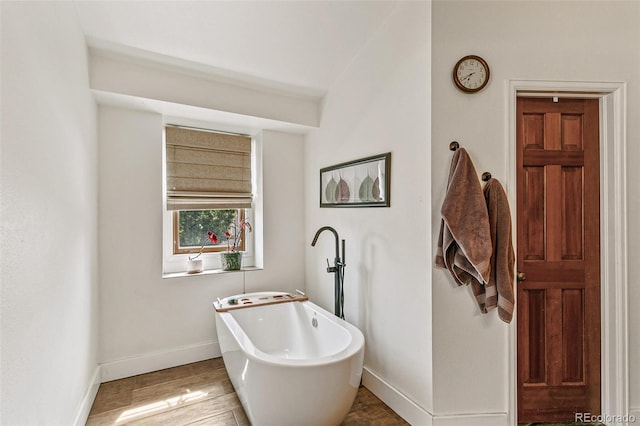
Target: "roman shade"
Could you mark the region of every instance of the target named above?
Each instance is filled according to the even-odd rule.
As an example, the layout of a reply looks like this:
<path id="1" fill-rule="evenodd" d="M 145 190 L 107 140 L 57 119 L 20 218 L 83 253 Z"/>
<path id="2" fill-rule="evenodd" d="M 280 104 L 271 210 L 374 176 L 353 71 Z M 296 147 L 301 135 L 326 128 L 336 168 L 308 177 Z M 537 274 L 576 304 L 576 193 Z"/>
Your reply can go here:
<path id="1" fill-rule="evenodd" d="M 251 168 L 251 138 L 247 136 L 214 132 L 180 127 L 167 126 L 165 130 L 166 152 L 166 174 L 167 210 L 193 210 L 250 208 L 252 201 Z"/>

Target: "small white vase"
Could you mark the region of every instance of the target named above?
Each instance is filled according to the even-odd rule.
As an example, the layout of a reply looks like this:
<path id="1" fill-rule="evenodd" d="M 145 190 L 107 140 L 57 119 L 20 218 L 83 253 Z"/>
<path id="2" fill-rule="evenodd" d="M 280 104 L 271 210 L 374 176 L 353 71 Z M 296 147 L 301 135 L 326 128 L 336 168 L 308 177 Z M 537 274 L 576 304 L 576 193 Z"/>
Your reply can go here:
<path id="1" fill-rule="evenodd" d="M 189 259 L 188 262 L 187 269 L 187 273 L 191 274 L 195 273 L 199 273 L 203 271 L 203 260 L 201 259 Z"/>

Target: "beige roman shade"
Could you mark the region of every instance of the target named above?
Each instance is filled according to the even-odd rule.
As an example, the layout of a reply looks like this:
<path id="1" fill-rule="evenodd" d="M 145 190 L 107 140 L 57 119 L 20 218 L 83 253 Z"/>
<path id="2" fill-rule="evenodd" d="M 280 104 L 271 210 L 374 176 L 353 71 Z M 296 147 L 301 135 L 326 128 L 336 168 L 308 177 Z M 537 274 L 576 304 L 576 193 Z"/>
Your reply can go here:
<path id="1" fill-rule="evenodd" d="M 197 210 L 234 208 L 250 208 L 252 200 L 251 169 L 251 138 L 247 136 L 228 134 L 170 126 L 165 128 L 166 150 L 167 210 Z"/>

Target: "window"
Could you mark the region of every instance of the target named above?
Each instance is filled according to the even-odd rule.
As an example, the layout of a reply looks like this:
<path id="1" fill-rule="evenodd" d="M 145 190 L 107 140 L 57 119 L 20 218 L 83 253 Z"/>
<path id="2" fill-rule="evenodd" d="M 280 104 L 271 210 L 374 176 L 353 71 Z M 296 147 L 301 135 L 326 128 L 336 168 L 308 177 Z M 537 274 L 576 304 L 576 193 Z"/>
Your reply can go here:
<path id="1" fill-rule="evenodd" d="M 205 269 L 220 269 L 220 256 L 215 253 L 228 250 L 225 233 L 232 224 L 246 219 L 253 224 L 253 182 L 255 162 L 253 158 L 254 151 L 252 138 L 248 136 L 167 125 L 165 129 L 165 208 L 163 231 L 163 272 L 167 274 L 186 271 L 188 257 L 201 251 Z M 253 265 L 254 258 L 252 232 L 240 235 L 239 250 L 244 252 L 243 265 Z M 214 244 L 206 237 L 209 230 L 218 236 L 218 243 Z"/>
<path id="2" fill-rule="evenodd" d="M 229 249 L 224 234 L 231 227 L 232 223 L 242 221 L 246 219 L 245 209 L 216 209 L 212 210 L 186 210 L 173 212 L 173 254 L 182 254 L 199 253 L 204 243 L 203 253 L 224 251 Z M 239 251 L 244 251 L 246 248 L 244 230 L 240 237 Z M 206 237 L 209 231 L 213 232 L 218 238 L 218 244 L 214 244 Z"/>

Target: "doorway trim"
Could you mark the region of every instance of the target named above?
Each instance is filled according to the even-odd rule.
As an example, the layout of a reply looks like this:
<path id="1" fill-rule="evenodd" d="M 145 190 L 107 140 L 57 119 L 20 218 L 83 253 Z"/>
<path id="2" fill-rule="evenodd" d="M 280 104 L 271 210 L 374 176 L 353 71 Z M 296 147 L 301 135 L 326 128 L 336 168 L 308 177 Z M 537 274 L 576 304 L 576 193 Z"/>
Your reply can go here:
<path id="1" fill-rule="evenodd" d="M 543 97 L 598 98 L 600 105 L 600 161 L 601 265 L 601 409 L 603 415 L 629 415 L 628 352 L 628 307 L 627 240 L 626 121 L 627 117 L 626 82 L 583 82 L 520 80 L 507 80 L 506 85 L 506 118 L 505 135 L 506 147 L 507 193 L 512 203 L 516 198 L 516 100 L 518 96 Z M 509 329 L 509 366 L 508 376 L 509 402 L 509 425 L 517 426 L 517 319 L 515 315 Z"/>

